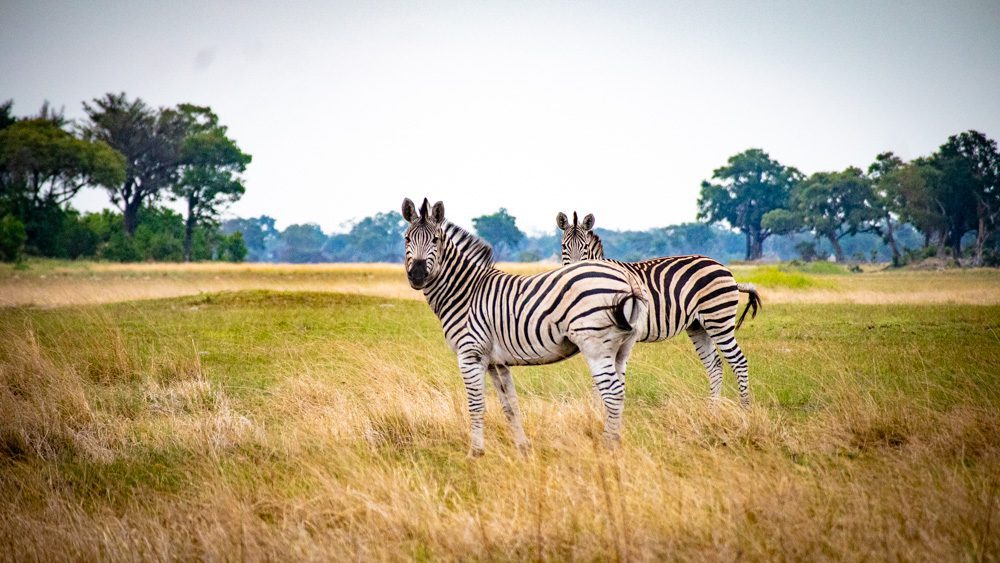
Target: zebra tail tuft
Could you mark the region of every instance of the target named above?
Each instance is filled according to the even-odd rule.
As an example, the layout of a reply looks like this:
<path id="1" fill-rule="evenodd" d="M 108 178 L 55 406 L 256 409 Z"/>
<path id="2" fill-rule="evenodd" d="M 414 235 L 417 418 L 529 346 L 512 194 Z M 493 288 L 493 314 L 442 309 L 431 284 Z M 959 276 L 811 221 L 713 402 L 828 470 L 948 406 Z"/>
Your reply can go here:
<path id="1" fill-rule="evenodd" d="M 622 330 L 631 331 L 633 330 L 640 316 L 642 307 L 648 306 L 641 287 L 636 280 L 630 277 L 630 282 L 631 292 L 623 296 L 621 300 L 615 304 L 613 311 L 613 319 L 616 326 Z"/>
<path id="2" fill-rule="evenodd" d="M 737 288 L 739 292 L 746 293 L 748 294 L 748 302 L 737 322 L 734 328 L 738 330 L 741 326 L 748 312 L 752 307 L 751 318 L 755 318 L 759 308 L 762 308 L 762 302 L 759 294 L 755 287 L 750 283 L 737 283 Z"/>

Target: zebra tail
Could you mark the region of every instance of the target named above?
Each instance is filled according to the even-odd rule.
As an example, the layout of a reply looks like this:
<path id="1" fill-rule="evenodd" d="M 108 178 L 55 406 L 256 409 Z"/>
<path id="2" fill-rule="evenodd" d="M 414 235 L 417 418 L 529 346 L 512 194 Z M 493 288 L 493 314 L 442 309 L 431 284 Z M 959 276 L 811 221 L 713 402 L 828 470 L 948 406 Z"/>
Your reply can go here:
<path id="1" fill-rule="evenodd" d="M 622 330 L 629 331 L 633 330 L 640 316 L 642 307 L 647 306 L 647 303 L 640 285 L 635 280 L 630 277 L 631 292 L 623 296 L 614 306 L 612 315 L 615 325 Z"/>
<path id="2" fill-rule="evenodd" d="M 751 318 L 755 318 L 759 308 L 762 308 L 762 303 L 758 292 L 752 283 L 737 283 L 737 288 L 739 292 L 746 293 L 748 294 L 748 302 L 737 322 L 734 328 L 738 330 L 741 326 L 748 312 L 752 307 Z"/>

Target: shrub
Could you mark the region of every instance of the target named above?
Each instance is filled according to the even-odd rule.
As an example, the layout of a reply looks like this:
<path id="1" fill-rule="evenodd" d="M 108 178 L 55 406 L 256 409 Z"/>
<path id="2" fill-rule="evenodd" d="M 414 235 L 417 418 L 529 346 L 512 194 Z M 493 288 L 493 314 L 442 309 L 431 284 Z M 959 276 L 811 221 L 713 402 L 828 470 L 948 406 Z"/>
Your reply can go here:
<path id="1" fill-rule="evenodd" d="M 24 224 L 17 218 L 12 215 L 8 214 L 0 218 L 0 261 L 9 262 L 17 262 L 22 258 L 25 244 L 27 237 Z"/>

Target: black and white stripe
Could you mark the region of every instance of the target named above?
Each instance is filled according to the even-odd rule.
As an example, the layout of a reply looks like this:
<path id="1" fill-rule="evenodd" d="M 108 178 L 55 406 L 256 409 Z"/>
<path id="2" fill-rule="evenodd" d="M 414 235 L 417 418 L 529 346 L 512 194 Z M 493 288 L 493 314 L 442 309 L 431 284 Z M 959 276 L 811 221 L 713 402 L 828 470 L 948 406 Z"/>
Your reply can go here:
<path id="1" fill-rule="evenodd" d="M 640 262 L 607 261 L 627 269 L 639 278 L 650 296 L 649 311 L 646 324 L 637 327 L 639 342 L 654 342 L 671 338 L 683 330 L 688 333 L 706 370 L 713 399 L 720 398 L 723 375 L 722 362 L 716 349 L 720 350 L 736 375 L 742 405 L 750 406 L 748 363 L 734 335 L 750 309 L 754 317 L 761 304 L 760 297 L 753 284 L 738 284 L 729 269 L 709 257 L 697 255 L 656 258 Z M 577 222 L 575 212 L 572 225 L 563 213 L 557 215 L 557 226 L 563 230 L 562 261 L 564 265 L 584 260 L 604 259 L 603 246 L 597 234 L 593 232 L 594 218 L 589 213 L 581 224 Z M 739 295 L 742 291 L 748 294 L 749 302 L 737 321 Z"/>
<path id="2" fill-rule="evenodd" d="M 625 267 L 606 261 L 582 262 L 534 276 L 511 275 L 494 268 L 492 250 L 485 241 L 445 220 L 443 205 L 439 202 L 429 209 L 426 198 L 418 211 L 409 199 L 403 201 L 403 217 L 410 223 L 405 236 L 405 267 L 411 287 L 422 290 L 433 311 L 440 319 L 447 341 L 458 356 L 459 366 L 465 385 L 471 421 L 471 455 L 483 453 L 484 382 L 487 372 L 492 378 L 519 449 L 529 446 L 521 422 L 516 395 L 508 366 L 545 364 L 560 361 L 579 352 L 585 357 L 605 407 L 605 438 L 612 442 L 619 440 L 624 396 L 624 371 L 637 332 L 636 327 L 644 325 L 648 302 L 640 282 Z"/>

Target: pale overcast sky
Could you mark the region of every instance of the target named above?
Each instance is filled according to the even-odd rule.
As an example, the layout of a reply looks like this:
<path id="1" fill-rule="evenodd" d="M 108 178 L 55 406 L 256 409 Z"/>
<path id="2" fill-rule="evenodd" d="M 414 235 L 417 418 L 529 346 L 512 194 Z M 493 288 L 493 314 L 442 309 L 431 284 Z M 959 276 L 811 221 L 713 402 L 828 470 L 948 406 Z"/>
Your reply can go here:
<path id="1" fill-rule="evenodd" d="M 0 8 L 0 98 L 13 98 L 17 115 L 34 113 L 45 99 L 78 119 L 82 101 L 121 90 L 159 107 L 185 102 L 211 105 L 253 161 L 246 175 L 248 193 L 230 212 L 241 216 L 272 215 L 283 225 L 313 221 L 329 232 L 377 211 L 398 210 L 403 197 L 442 199 L 450 219 L 469 227 L 471 217 L 506 207 L 527 231 L 551 230 L 558 210 L 595 212 L 600 227 L 640 229 L 694 220 L 699 183 L 732 154 L 754 146 L 805 172 L 868 165 L 878 152 L 890 149 L 907 158 L 928 154 L 953 134 L 972 128 L 1000 138 L 1000 2 L 558 2 L 103 2 L 1 1 Z M 109 205 L 103 192 L 80 196 L 74 204 L 89 211 Z"/>

